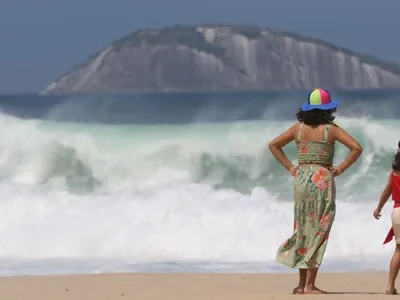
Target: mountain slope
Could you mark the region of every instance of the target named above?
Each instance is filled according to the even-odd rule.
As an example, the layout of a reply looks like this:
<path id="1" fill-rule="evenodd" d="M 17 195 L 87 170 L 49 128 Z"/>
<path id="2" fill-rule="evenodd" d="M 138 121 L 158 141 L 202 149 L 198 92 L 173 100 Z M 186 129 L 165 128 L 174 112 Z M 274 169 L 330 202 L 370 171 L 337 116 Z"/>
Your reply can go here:
<path id="1" fill-rule="evenodd" d="M 318 86 L 343 89 L 400 88 L 400 67 L 375 58 L 350 51 L 317 39 L 279 31 L 247 26 L 205 25 L 203 26 L 177 26 L 154 30 L 140 30 L 108 46 L 102 51 L 66 73 L 47 87 L 43 93 L 102 92 L 188 91 L 245 91 L 275 89 L 309 89 Z"/>

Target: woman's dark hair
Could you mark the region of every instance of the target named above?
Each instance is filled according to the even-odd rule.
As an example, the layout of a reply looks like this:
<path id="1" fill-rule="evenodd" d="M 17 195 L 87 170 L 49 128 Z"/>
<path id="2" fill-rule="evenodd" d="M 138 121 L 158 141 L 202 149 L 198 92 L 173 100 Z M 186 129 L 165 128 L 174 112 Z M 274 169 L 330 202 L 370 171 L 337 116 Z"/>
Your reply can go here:
<path id="1" fill-rule="evenodd" d="M 296 114 L 298 121 L 303 123 L 307 125 L 313 125 L 332 124 L 335 118 L 336 117 L 332 115 L 336 110 L 337 109 L 325 110 L 315 109 L 308 111 L 303 111 L 300 108 Z"/>
<path id="2" fill-rule="evenodd" d="M 400 150 L 398 150 L 392 162 L 392 169 L 398 171 L 400 171 Z M 400 149 L 400 140 L 398 143 L 398 149 Z"/>

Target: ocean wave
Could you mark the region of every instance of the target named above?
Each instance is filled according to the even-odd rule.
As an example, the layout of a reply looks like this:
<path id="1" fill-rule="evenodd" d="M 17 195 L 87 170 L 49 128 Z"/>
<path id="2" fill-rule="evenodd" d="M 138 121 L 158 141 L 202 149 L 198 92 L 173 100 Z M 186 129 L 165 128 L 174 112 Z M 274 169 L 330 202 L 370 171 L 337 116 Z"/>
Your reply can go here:
<path id="1" fill-rule="evenodd" d="M 47 121 L 25 121 L 0 115 L 1 128 L 0 163 L 2 178 L 34 185 L 55 185 L 62 186 L 71 192 L 88 193 L 97 191 L 108 192 L 158 181 L 163 184 L 178 182 L 189 183 L 206 183 L 217 189 L 233 189 L 246 194 L 256 187 L 262 187 L 272 192 L 281 194 L 283 199 L 290 199 L 291 190 L 285 188 L 290 180 L 290 176 L 273 158 L 267 148 L 268 142 L 282 130 L 289 127 L 292 123 L 284 121 L 262 121 L 164 126 L 160 125 L 148 126 L 135 125 L 121 126 L 54 123 Z M 395 129 L 399 120 L 350 119 L 342 118 L 340 123 L 363 144 L 365 150 L 360 160 L 339 179 L 344 183 L 341 192 L 349 197 L 356 192 L 369 195 L 372 191 L 364 189 L 378 177 L 386 177 L 394 153 L 397 134 Z M 344 158 L 348 150 L 342 145 L 336 145 L 336 164 Z M 295 148 L 293 144 L 286 148 L 287 155 L 295 161 Z"/>
<path id="2" fill-rule="evenodd" d="M 292 233 L 292 219 L 293 179 L 272 157 L 267 148 L 268 142 L 294 122 L 270 117 L 266 120 L 207 122 L 142 125 L 128 124 L 115 125 L 29 118 L 23 119 L 3 113 L 0 117 L 0 189 L 2 196 L 0 207 L 0 260 L 11 262 L 3 273 L 42 273 L 46 270 L 61 271 L 78 265 L 86 272 L 97 272 L 101 270 L 134 270 L 143 266 L 172 264 L 176 266 L 202 265 L 209 271 L 217 271 L 223 268 L 241 269 L 245 265 L 254 270 L 264 266 L 266 271 L 276 272 L 275 253 L 280 243 Z M 390 224 L 390 206 L 385 208 L 383 220 L 376 222 L 371 215 L 385 183 L 397 145 L 399 120 L 386 118 L 350 117 L 339 114 L 336 122 L 359 140 L 364 148 L 363 155 L 355 165 L 337 179 L 337 216 L 326 255 L 326 263 L 333 270 L 339 265 L 364 269 L 365 259 L 379 267 L 393 249 L 381 245 Z M 344 146 L 337 144 L 335 163 L 339 163 L 349 151 Z M 295 148 L 293 143 L 284 149 L 289 157 L 295 162 Z M 28 269 L 38 261 L 43 261 L 35 271 Z"/>

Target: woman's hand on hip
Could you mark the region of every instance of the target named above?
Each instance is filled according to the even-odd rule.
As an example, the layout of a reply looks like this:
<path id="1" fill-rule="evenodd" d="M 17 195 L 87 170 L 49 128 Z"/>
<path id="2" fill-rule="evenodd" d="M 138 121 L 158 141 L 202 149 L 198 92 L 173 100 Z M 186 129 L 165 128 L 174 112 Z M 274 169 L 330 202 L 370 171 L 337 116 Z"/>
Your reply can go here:
<path id="1" fill-rule="evenodd" d="M 330 167 L 329 169 L 334 177 L 340 176 L 343 172 L 341 169 L 341 168 L 334 166 Z"/>
<path id="2" fill-rule="evenodd" d="M 295 177 L 297 174 L 298 170 L 298 166 L 293 166 L 289 171 L 292 176 Z"/>

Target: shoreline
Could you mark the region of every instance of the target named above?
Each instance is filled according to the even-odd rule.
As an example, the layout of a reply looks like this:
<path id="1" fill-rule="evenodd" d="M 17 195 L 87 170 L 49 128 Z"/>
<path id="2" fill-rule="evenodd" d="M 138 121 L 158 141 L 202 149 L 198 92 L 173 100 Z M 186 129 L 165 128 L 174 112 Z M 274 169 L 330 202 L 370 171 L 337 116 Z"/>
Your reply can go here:
<path id="1" fill-rule="evenodd" d="M 99 274 L 52 275 L 44 275 L 4 276 L 0 277 L 0 289 L 1 299 L 30 299 L 35 300 L 50 299 L 54 300 L 81 299 L 99 300 L 126 299 L 141 299 L 150 300 L 154 299 L 175 300 L 185 299 L 192 300 L 208 299 L 223 300 L 242 300 L 265 299 L 286 300 L 295 297 L 310 298 L 316 295 L 291 295 L 293 289 L 297 283 L 297 274 L 280 273 L 274 274 L 252 273 L 239 273 L 233 274 L 219 273 L 101 273 Z M 388 273 L 384 272 L 340 273 L 320 273 L 316 285 L 330 293 L 323 298 L 336 299 L 352 299 L 356 300 L 369 299 L 379 299 L 383 296 Z"/>

